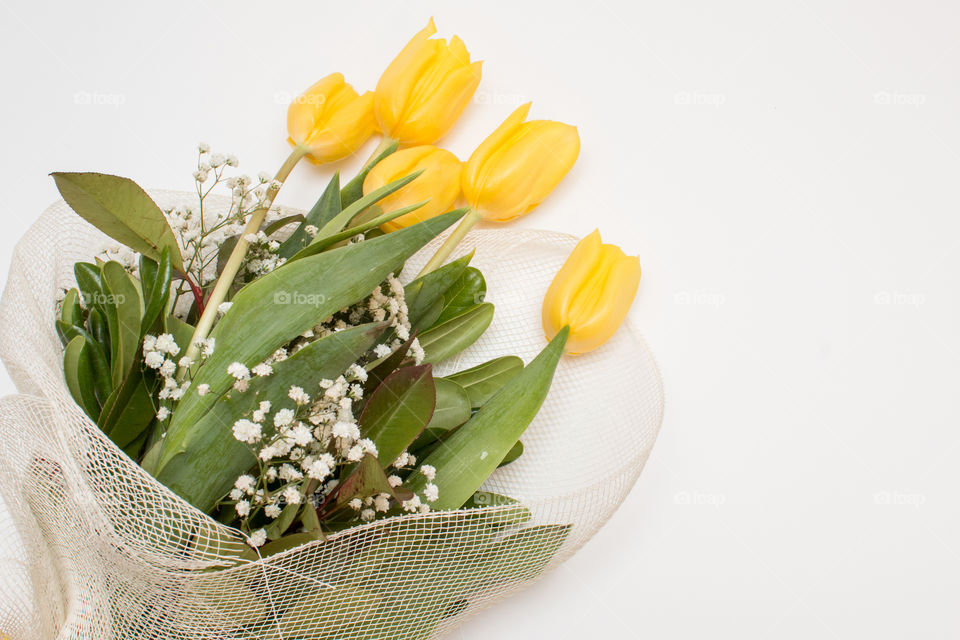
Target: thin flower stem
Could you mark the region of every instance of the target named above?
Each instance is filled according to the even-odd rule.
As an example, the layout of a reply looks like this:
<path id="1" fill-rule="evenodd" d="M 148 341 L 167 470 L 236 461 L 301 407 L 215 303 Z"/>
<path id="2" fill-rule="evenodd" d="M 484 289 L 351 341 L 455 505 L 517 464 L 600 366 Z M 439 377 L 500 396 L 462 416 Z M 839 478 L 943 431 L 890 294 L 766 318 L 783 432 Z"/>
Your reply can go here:
<path id="1" fill-rule="evenodd" d="M 431 259 L 426 264 L 418 275 L 418 277 L 425 275 L 439 268 L 449 257 L 453 251 L 464 238 L 471 229 L 482 219 L 480 212 L 470 208 L 461 220 L 459 224 L 455 229 L 446 239 Z"/>
<path id="2" fill-rule="evenodd" d="M 198 342 L 205 340 L 214 323 L 219 305 L 224 301 L 241 267 L 249 246 L 245 236 L 252 234 L 256 234 L 260 229 L 279 189 L 292 170 L 308 151 L 306 147 L 297 145 L 274 176 L 274 181 L 268 189 L 261 207 L 254 211 L 231 253 L 206 303 L 191 339 L 186 355 L 189 360 L 196 361 L 200 349 Z M 186 372 L 186 367 L 181 367 L 177 373 L 177 379 L 182 380 Z"/>

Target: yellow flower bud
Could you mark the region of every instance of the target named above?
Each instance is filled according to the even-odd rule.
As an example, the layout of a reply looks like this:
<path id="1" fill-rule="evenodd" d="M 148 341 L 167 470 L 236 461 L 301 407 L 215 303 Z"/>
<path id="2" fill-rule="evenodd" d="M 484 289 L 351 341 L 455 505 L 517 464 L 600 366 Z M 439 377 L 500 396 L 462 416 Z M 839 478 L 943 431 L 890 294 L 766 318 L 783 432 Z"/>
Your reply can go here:
<path id="1" fill-rule="evenodd" d="M 369 92 L 359 95 L 340 73 L 333 73 L 319 81 L 291 103 L 288 109 L 287 122 L 290 143 L 308 148 L 308 158 L 317 163 L 323 163 L 338 160 L 355 152 L 377 129 L 373 115 L 373 93 Z"/>
<path id="2" fill-rule="evenodd" d="M 421 145 L 434 143 L 449 131 L 469 103 L 480 81 L 481 75 L 481 62 L 470 63 L 470 55 L 461 39 L 455 36 L 448 43 L 443 39 L 430 39 L 436 29 L 432 17 L 428 26 L 416 34 L 384 71 L 375 89 L 374 108 L 380 129 L 386 137 L 398 140 L 403 145 Z"/>
<path id="3" fill-rule="evenodd" d="M 594 231 L 578 243 L 552 282 L 544 299 L 542 311 L 543 328 L 548 339 L 552 339 L 564 326 L 570 326 L 570 334 L 566 346 L 567 353 L 580 354 L 596 349 L 611 338 L 625 319 L 637 291 L 641 273 L 638 257 L 626 256 L 617 245 L 602 244 L 599 232 Z"/>
<path id="4" fill-rule="evenodd" d="M 480 213 L 488 221 L 503 222 L 524 215 L 536 207 L 550 194 L 572 167 L 578 157 L 580 145 L 579 135 L 575 127 L 560 122 L 539 120 L 524 122 L 530 107 L 528 102 L 514 111 L 472 154 L 465 166 L 462 178 L 463 191 L 469 205 Z"/>
<path id="5" fill-rule="evenodd" d="M 394 211 L 427 200 L 426 205 L 382 225 L 381 229 L 389 233 L 449 211 L 460 192 L 460 175 L 463 164 L 452 152 L 429 145 L 422 145 L 394 152 L 375 165 L 364 180 L 363 189 L 365 195 L 389 183 L 418 171 L 424 171 L 410 183 L 379 201 L 379 205 L 384 212 Z"/>

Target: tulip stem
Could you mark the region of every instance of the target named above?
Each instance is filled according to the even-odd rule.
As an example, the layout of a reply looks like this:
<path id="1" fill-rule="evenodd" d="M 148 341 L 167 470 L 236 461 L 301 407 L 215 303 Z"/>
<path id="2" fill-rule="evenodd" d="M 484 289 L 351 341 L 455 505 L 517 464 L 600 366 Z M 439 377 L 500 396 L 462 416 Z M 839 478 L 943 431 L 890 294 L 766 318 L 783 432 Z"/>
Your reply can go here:
<path id="1" fill-rule="evenodd" d="M 440 267 L 450 256 L 453 251 L 470 231 L 482 218 L 481 214 L 475 209 L 469 209 L 453 232 L 449 235 L 431 259 L 426 264 L 418 275 L 418 277 L 424 276 Z"/>
<path id="2" fill-rule="evenodd" d="M 219 276 L 217 281 L 205 304 L 185 355 L 191 361 L 196 361 L 200 351 L 198 343 L 206 339 L 213 325 L 219 305 L 223 302 L 239 271 L 249 247 L 246 237 L 259 231 L 274 200 L 284 182 L 298 162 L 308 153 L 309 149 L 301 145 L 296 145 L 275 175 L 273 181 L 268 188 L 261 206 L 252 213 L 243 231 L 239 236 L 235 245 Z M 177 373 L 177 379 L 182 380 L 188 369 L 181 366 Z"/>
<path id="3" fill-rule="evenodd" d="M 398 141 L 387 136 L 383 136 L 380 142 L 365 162 L 363 166 L 365 167 L 391 146 Z"/>

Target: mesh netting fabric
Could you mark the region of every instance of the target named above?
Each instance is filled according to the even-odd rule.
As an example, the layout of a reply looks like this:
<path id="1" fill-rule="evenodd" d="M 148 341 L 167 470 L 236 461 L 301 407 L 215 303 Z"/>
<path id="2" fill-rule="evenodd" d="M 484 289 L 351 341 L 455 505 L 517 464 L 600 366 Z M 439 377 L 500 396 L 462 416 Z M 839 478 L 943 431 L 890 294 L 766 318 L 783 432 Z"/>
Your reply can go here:
<path id="1" fill-rule="evenodd" d="M 0 307 L 0 354 L 20 394 L 0 400 L 0 492 L 12 519 L 1 532 L 8 547 L 23 547 L 0 584 L 0 632 L 15 640 L 80 639 L 370 638 L 438 638 L 482 608 L 523 587 L 573 554 L 613 513 L 634 484 L 653 445 L 662 418 L 663 398 L 659 374 L 649 350 L 629 322 L 607 345 L 585 356 L 562 358 L 546 403 L 523 437 L 524 456 L 494 473 L 483 489 L 517 499 L 521 503 L 397 517 L 364 525 L 265 559 L 249 560 L 242 535 L 193 508 L 152 478 L 111 443 L 73 402 L 62 376 L 62 346 L 53 327 L 59 290 L 74 286 L 72 266 L 115 243 L 76 216 L 63 202 L 51 206 L 17 245 Z M 545 344 L 540 324 L 540 304 L 550 281 L 576 242 L 572 237 L 551 232 L 498 229 L 472 231 L 457 253 L 477 250 L 472 264 L 483 271 L 496 312 L 492 325 L 478 342 L 436 370 L 440 376 L 502 355 L 516 354 L 528 362 Z M 151 192 L 162 208 L 193 203 L 190 193 Z M 416 273 L 439 242 L 435 241 L 408 262 L 406 273 Z"/>

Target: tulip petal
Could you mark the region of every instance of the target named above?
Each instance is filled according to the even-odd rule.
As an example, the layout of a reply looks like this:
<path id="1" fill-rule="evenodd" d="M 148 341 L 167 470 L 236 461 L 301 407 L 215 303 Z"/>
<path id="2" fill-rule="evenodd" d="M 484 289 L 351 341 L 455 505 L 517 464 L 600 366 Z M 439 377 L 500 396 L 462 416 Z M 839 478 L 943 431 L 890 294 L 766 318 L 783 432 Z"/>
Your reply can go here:
<path id="1" fill-rule="evenodd" d="M 466 198 L 471 207 L 480 209 L 480 196 L 491 171 L 495 168 L 495 164 L 491 160 L 498 150 L 516 131 L 526 118 L 533 102 L 529 102 L 515 109 L 476 149 L 466 163 L 463 174 L 463 190 Z"/>

